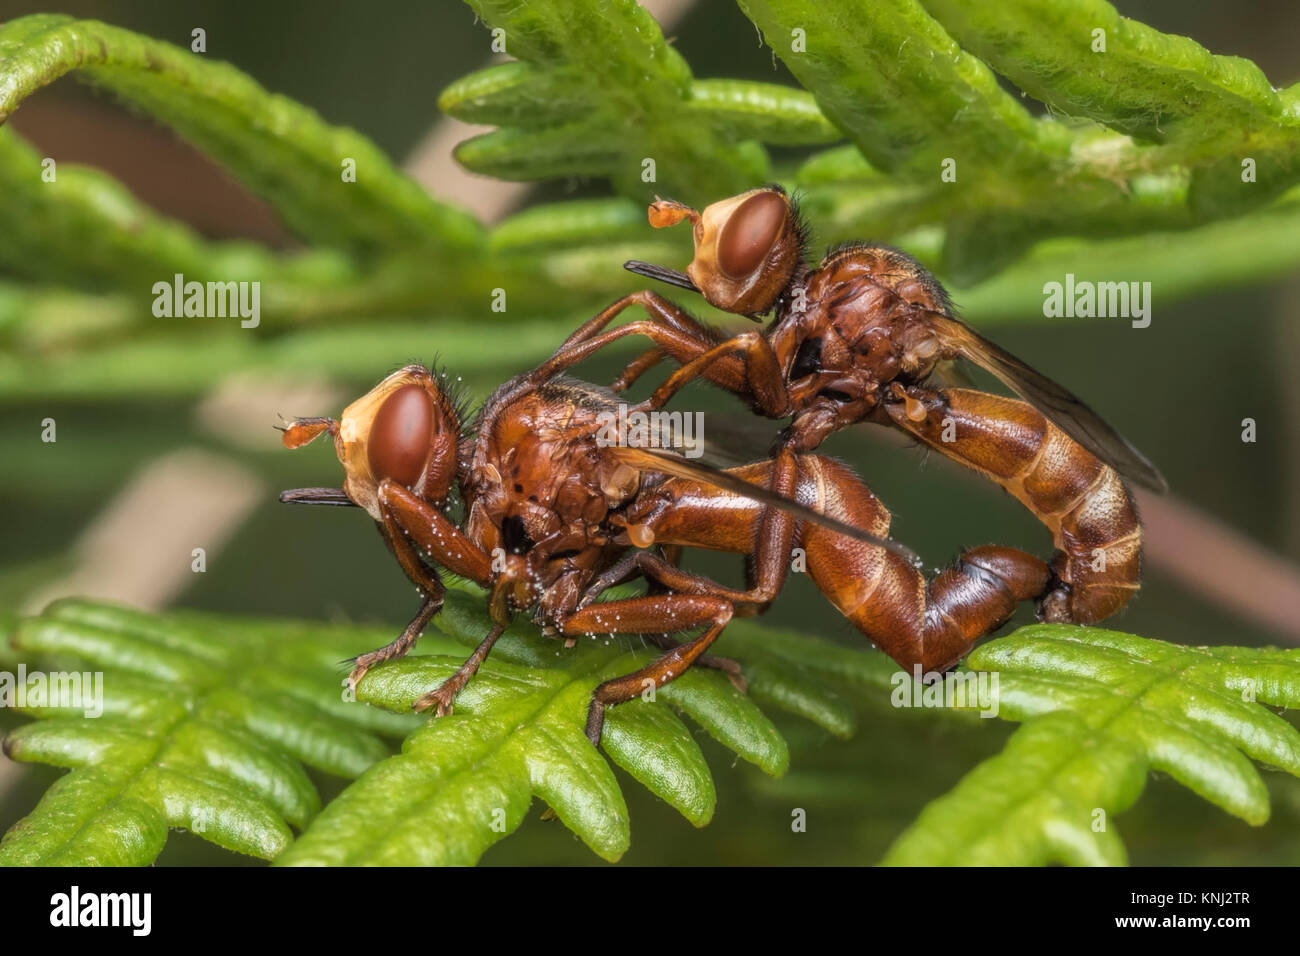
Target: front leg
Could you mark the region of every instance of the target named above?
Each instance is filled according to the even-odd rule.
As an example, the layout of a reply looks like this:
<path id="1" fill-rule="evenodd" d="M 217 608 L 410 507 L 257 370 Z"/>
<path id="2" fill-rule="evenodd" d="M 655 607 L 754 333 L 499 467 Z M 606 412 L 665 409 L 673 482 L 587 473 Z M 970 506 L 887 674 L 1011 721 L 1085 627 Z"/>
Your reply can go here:
<path id="1" fill-rule="evenodd" d="M 395 528 L 394 539 L 404 537 L 436 564 L 485 588 L 490 588 L 493 582 L 492 559 L 438 509 L 403 486 L 389 479 L 384 479 L 378 486 L 378 502 L 387 527 Z"/>
<path id="2" fill-rule="evenodd" d="M 678 306 L 654 292 L 643 290 L 628 295 L 612 304 L 576 330 L 546 362 L 536 368 L 528 377 L 529 383 L 540 384 L 580 362 L 612 342 L 630 335 L 644 335 L 654 343 L 657 349 L 684 365 L 722 341 L 719 334 L 696 320 Z M 709 378 L 729 391 L 742 393 L 745 386 L 745 371 L 741 362 L 731 355 L 730 360 L 712 364 Z M 611 330 L 604 329 L 614 318 L 631 305 L 642 305 L 649 316 Z"/>
<path id="3" fill-rule="evenodd" d="M 346 681 L 354 694 L 358 683 L 371 667 L 379 663 L 402 657 L 414 646 L 429 622 L 441 607 L 443 602 L 441 591 L 437 597 L 425 597 L 415 616 L 396 640 L 383 647 L 361 655 L 353 660 L 354 666 Z"/>
<path id="4" fill-rule="evenodd" d="M 398 638 L 386 646 L 359 656 L 353 660 L 353 667 L 346 682 L 354 692 L 361 678 L 376 664 L 402 657 L 412 648 L 443 603 L 445 589 L 437 573 L 422 561 L 417 550 L 390 510 L 381 505 L 381 520 L 379 527 L 382 536 L 403 570 L 421 594 L 422 600 L 420 608 Z"/>
<path id="5" fill-rule="evenodd" d="M 491 585 L 491 558 L 471 541 L 437 509 L 399 484 L 386 479 L 379 485 L 378 498 L 382 520 L 381 531 L 403 569 L 424 595 L 420 609 L 398 638 L 390 644 L 356 658 L 347 682 L 354 688 L 367 671 L 376 664 L 404 656 L 414 645 L 427 625 L 443 604 L 444 588 L 436 572 L 426 566 L 420 555 L 421 550 L 436 564 L 486 587 Z M 496 629 L 457 673 L 465 672 L 458 685 L 450 693 L 451 698 L 474 673 L 501 631 Z M 417 705 L 433 697 L 427 694 Z"/>
<path id="6" fill-rule="evenodd" d="M 415 711 L 422 712 L 436 706 L 435 716 L 442 717 L 452 713 L 454 698 L 475 674 L 497 640 L 505 629 L 505 625 L 497 624 L 477 647 L 471 656 L 459 667 L 455 673 L 435 689 L 419 697 L 412 706 Z"/>
<path id="7" fill-rule="evenodd" d="M 717 336 L 708 328 L 675 303 L 650 290 L 639 290 L 617 300 L 581 326 L 562 343 L 559 352 L 585 341 L 598 334 L 625 309 L 633 305 L 640 305 L 645 309 L 651 320 L 666 328 L 678 331 L 698 340 L 712 342 L 717 340 Z"/>
<path id="8" fill-rule="evenodd" d="M 667 380 L 654 391 L 650 398 L 636 406 L 636 410 L 649 410 L 661 408 L 684 386 L 698 377 L 715 378 L 714 366 L 734 363 L 738 356 L 743 364 L 745 389 L 740 393 L 751 397 L 757 411 L 770 418 L 783 418 L 792 413 L 793 409 L 779 360 L 771 345 L 759 332 L 749 331 L 735 336 L 698 355 L 671 374 Z"/>

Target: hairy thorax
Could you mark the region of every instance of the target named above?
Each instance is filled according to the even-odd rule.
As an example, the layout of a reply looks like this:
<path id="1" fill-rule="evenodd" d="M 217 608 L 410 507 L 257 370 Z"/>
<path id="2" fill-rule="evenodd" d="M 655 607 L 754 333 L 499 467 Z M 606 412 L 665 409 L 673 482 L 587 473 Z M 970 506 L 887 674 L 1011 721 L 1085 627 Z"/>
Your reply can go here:
<path id="1" fill-rule="evenodd" d="M 930 374 L 941 355 L 925 315 L 949 308 L 942 291 L 902 269 L 891 264 L 891 251 L 857 245 L 833 251 L 781 304 L 771 329 L 771 341 L 787 377 L 792 410 L 811 446 L 831 432 L 866 417 L 879 402 L 883 389 L 896 380 L 910 385 Z"/>
<path id="2" fill-rule="evenodd" d="M 477 435 L 463 490 L 469 512 L 466 530 L 475 543 L 494 556 L 498 585 L 505 581 L 514 609 L 536 608 L 543 623 L 573 608 L 592 576 L 608 563 L 611 547 L 610 513 L 624 506 L 639 490 L 638 472 L 624 464 L 599 439 L 606 415 L 617 410 L 614 397 L 602 390 L 562 381 L 510 397 L 507 384 L 504 403 L 495 394 L 485 407 L 496 412 L 484 418 L 492 424 Z"/>

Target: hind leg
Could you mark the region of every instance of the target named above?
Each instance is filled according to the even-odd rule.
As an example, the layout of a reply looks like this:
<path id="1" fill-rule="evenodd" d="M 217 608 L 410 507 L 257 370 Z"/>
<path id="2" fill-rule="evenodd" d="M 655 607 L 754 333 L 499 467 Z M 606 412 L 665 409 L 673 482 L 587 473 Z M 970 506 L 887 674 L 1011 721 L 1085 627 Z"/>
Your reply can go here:
<path id="1" fill-rule="evenodd" d="M 665 632 L 692 629 L 706 624 L 706 630 L 694 639 L 673 647 L 658 660 L 632 673 L 603 682 L 595 690 L 590 701 L 586 731 L 594 747 L 599 745 L 606 708 L 633 699 L 650 688 L 661 687 L 679 676 L 700 658 L 732 618 L 732 606 L 723 599 L 691 595 L 666 594 L 605 602 L 588 606 L 561 622 L 561 632 L 574 637 L 592 633 L 628 634 Z"/>

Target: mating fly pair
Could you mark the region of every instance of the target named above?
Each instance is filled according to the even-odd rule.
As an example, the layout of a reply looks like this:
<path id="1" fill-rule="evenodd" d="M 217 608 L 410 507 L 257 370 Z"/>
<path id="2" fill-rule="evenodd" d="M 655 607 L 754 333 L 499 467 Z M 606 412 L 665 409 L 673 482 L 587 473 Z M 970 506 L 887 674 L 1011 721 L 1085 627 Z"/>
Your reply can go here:
<path id="1" fill-rule="evenodd" d="M 449 714 L 456 695 L 478 668 L 515 613 L 528 611 L 548 635 L 572 640 L 597 634 L 643 634 L 667 649 L 663 657 L 639 671 L 601 684 L 593 694 L 587 722 L 588 737 L 598 744 L 605 708 L 672 680 L 698 660 L 735 613 L 755 613 L 752 597 L 678 568 L 661 550 L 689 546 L 751 551 L 758 514 L 768 506 L 793 517 L 815 555 L 822 538 L 849 539 L 873 553 L 911 555 L 904 547 L 767 491 L 771 470 L 762 463 L 729 474 L 653 448 L 614 446 L 603 440 L 604 426 L 619 404 L 611 392 L 539 371 L 510 380 L 493 393 L 468 432 L 439 375 L 415 364 L 392 374 L 336 419 L 300 419 L 284 427 L 283 443 L 294 448 L 329 433 L 346 474 L 343 489 L 312 488 L 283 492 L 281 501 L 359 506 L 368 512 L 422 598 L 417 615 L 393 643 L 358 658 L 349 679 L 354 685 L 374 664 L 406 654 L 442 604 L 444 591 L 439 567 L 485 587 L 493 628 L 454 676 L 419 699 L 414 707 Z M 638 574 L 656 583 L 656 594 L 597 603 L 593 600 L 609 586 Z M 458 525 L 443 512 L 455 491 L 463 504 L 464 518 Z M 725 669 L 743 687 L 735 662 L 706 657 L 700 662 Z M 680 645 L 667 634 L 702 629 L 700 636 Z"/>
<path id="2" fill-rule="evenodd" d="M 795 206 L 779 187 L 765 187 L 713 204 L 700 213 L 676 202 L 658 201 L 649 208 L 653 227 L 691 222 L 696 254 L 685 273 L 634 261 L 627 269 L 697 292 L 724 312 L 774 318 L 763 331 L 724 337 L 657 293 L 643 290 L 619 300 L 578 329 L 544 365 L 500 387 L 484 406 L 471 433 L 463 434 L 460 414 L 429 370 L 414 365 L 395 373 L 334 420 L 302 418 L 285 428 L 284 442 L 292 448 L 330 432 L 346 474 L 345 488 L 286 491 L 282 500 L 363 506 L 424 596 L 418 613 L 396 642 L 357 659 L 353 682 L 375 663 L 406 653 L 442 603 L 438 566 L 488 588 L 493 629 L 455 675 L 415 704 L 445 714 L 515 612 L 530 610 L 547 633 L 571 639 L 593 633 L 644 634 L 668 649 L 658 662 L 596 688 L 588 715 L 587 735 L 598 744 L 604 709 L 672 679 L 700 658 L 733 615 L 758 613 L 776 597 L 787 575 L 792 547 L 803 548 L 811 578 L 841 612 L 901 666 L 946 670 L 1012 615 L 1020 601 L 1035 600 L 1044 621 L 1091 623 L 1113 614 L 1129 600 L 1139 584 L 1140 527 L 1122 476 L 1162 491 L 1156 469 L 1080 400 L 956 320 L 943 289 L 918 263 L 893 249 L 865 244 L 842 245 L 813 269 L 805 261 L 806 237 Z M 888 538 L 890 514 L 850 469 L 815 452 L 827 435 L 860 421 L 893 426 L 1002 485 L 1050 528 L 1057 551 L 1050 563 L 1016 548 L 974 547 L 928 583 L 910 552 Z M 723 472 L 647 448 L 612 447 L 597 440 L 601 420 L 618 406 L 613 392 L 561 378 L 561 373 L 618 338 L 635 333 L 654 344 L 613 383 L 617 392 L 665 357 L 681 365 L 635 412 L 658 409 L 689 381 L 701 377 L 737 395 L 761 416 L 790 420 L 765 460 Z M 734 590 L 676 566 L 682 546 L 750 555 L 747 588 Z M 958 357 L 982 365 L 1029 402 L 931 384 L 934 373 Z M 605 588 L 638 576 L 652 583 L 646 596 L 595 603 Z M 441 511 L 456 486 L 466 517 L 457 527 Z M 634 303 L 648 315 L 612 330 L 608 322 Z M 679 646 L 668 633 L 704 630 Z M 732 662 L 704 657 L 703 662 L 738 673 Z"/>

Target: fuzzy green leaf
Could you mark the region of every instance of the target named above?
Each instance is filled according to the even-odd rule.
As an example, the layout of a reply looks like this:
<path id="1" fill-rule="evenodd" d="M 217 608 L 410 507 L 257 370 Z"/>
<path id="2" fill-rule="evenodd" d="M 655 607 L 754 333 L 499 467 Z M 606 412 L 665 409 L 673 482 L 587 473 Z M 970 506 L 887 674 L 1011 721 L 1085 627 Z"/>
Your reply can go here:
<path id="1" fill-rule="evenodd" d="M 395 735 L 412 726 L 415 720 L 342 701 L 339 661 L 374 646 L 376 635 L 353 629 L 276 622 L 238 621 L 188 613 L 160 617 L 115 606 L 67 600 L 18 625 L 11 645 L 22 657 L 76 662 L 77 672 L 62 672 L 57 686 L 34 664 L 22 689 L 8 687 L 18 710 L 42 719 L 14 730 L 4 741 L 5 752 L 14 759 L 69 768 L 32 813 L 16 824 L 0 844 L 0 863 L 8 865 L 147 865 L 162 850 L 169 827 L 185 828 L 228 850 L 273 859 L 318 811 L 320 800 L 302 765 L 353 778 L 389 752 L 377 734 Z M 96 685 L 102 694 L 102 715 L 88 696 Z"/>
<path id="2" fill-rule="evenodd" d="M 666 191 L 685 200 L 702 202 L 760 184 L 770 175 L 766 154 L 752 142 L 734 143 L 727 135 L 738 131 L 753 136 L 778 127 L 793 127 L 787 142 L 823 142 L 835 135 L 797 93 L 756 84 L 707 86 L 696 93 L 690 69 L 678 53 L 665 42 L 657 22 L 633 0 L 569 4 L 521 4 L 497 0 L 470 0 L 470 5 L 488 26 L 505 30 L 507 51 L 528 66 L 496 67 L 453 85 L 441 97 L 442 108 L 472 122 L 503 122 L 503 128 L 467 141 L 456 150 L 458 160 L 476 172 L 512 179 L 546 178 L 566 174 L 608 175 L 625 195 L 647 202 L 656 191 Z M 642 179 L 647 159 L 655 162 L 655 180 Z M 519 120 L 531 114 L 550 121 L 541 129 L 534 119 Z M 703 122 L 683 122 L 691 114 Z M 788 115 L 786 123 L 772 113 Z"/>
<path id="3" fill-rule="evenodd" d="M 222 847 L 284 863 L 470 863 L 520 824 L 535 795 L 600 856 L 616 860 L 631 839 L 626 803 L 607 758 L 699 827 L 708 824 L 717 804 L 713 778 L 684 715 L 733 752 L 772 776 L 783 774 L 790 763 L 785 740 L 754 701 L 762 700 L 804 717 L 843 737 L 855 721 L 844 694 L 819 683 L 826 676 L 844 688 L 881 685 L 887 665 L 880 656 L 737 621 L 718 647 L 744 657 L 751 695 L 742 694 L 718 673 L 696 668 L 657 692 L 657 700 L 636 700 L 608 711 L 601 754 L 584 737 L 585 716 L 591 692 L 600 681 L 636 670 L 661 652 L 608 639 L 586 640 L 570 650 L 523 624 L 507 632 L 447 718 L 429 719 L 410 714 L 411 702 L 451 674 L 489 626 L 481 592 L 453 590 L 419 654 L 372 670 L 361 683 L 356 704 L 340 696 L 341 659 L 384 643 L 392 636 L 372 630 L 225 618 L 189 612 L 157 616 L 110 605 L 65 600 L 18 624 L 12 654 L 103 672 L 103 716 L 87 717 L 76 707 L 30 697 L 20 710 L 42 719 L 13 731 L 5 745 L 13 758 L 71 768 L 28 817 L 13 828 L 0 849 L 0 863 L 149 863 L 162 848 L 168 826 L 189 828 Z M 323 813 L 302 764 L 358 780 Z M 396 735 L 412 729 L 399 754 L 391 758 L 375 734 Z M 291 847 L 291 827 L 306 830 Z"/>
<path id="4" fill-rule="evenodd" d="M 1119 130 L 1157 141 L 1171 141 L 1192 133 L 1185 121 L 1196 119 L 1197 135 L 1282 121 L 1282 99 L 1256 65 L 1240 57 L 1215 56 L 1190 39 L 1164 33 L 1121 15 L 1105 0 L 1022 0 L 994 8 L 971 0 L 921 0 L 959 42 L 1028 93 L 1070 115 L 1084 116 Z"/>
<path id="5" fill-rule="evenodd" d="M 1170 145 L 1165 157 L 1195 168 L 1189 200 L 1205 216 L 1239 215 L 1242 210 L 1266 201 L 1293 184 L 1300 173 L 1300 122 L 1291 95 L 1275 90 L 1257 65 L 1241 57 L 1215 56 L 1189 38 L 1164 33 L 1122 16 L 1105 0 L 1024 0 L 996 10 L 968 0 L 925 0 L 926 6 L 962 44 L 1029 93 L 1065 114 L 1085 117 L 1134 136 Z M 1240 162 L 1249 155 L 1258 169 L 1253 181 L 1243 182 Z"/>
<path id="6" fill-rule="evenodd" d="M 66 164 L 54 182 L 42 182 L 39 156 L 9 130 L 0 133 L 0 265 L 36 285 L 0 293 L 0 340 L 17 348 L 0 359 L 0 397 L 29 397 L 42 382 L 85 391 L 79 371 L 95 364 L 115 389 L 141 394 L 202 389 L 240 356 L 289 374 L 312 365 L 316 336 L 278 338 L 271 349 L 255 349 L 224 327 L 154 317 L 148 306 L 153 283 L 180 273 L 192 281 L 261 281 L 266 329 L 328 318 L 389 354 L 433 315 L 452 320 L 481 316 L 487 289 L 505 289 L 511 309 L 499 319 L 565 325 L 639 283 L 618 267 L 628 257 L 681 265 L 689 258 L 689 232 L 648 228 L 643 203 L 655 192 L 702 204 L 776 176 L 799 194 L 820 243 L 870 237 L 900 244 L 937 271 L 972 322 L 1022 320 L 1042 315 L 1042 285 L 1068 274 L 1148 281 L 1160 301 L 1277 275 L 1300 262 L 1294 227 L 1300 86 L 1275 92 L 1255 66 L 1119 17 L 1104 1 L 1016 0 L 993 11 L 963 0 L 839 0 L 809 6 L 792 0 L 756 0 L 742 5 L 805 89 L 724 78 L 697 79 L 648 15 L 633 3 L 474 3 L 489 25 L 504 27 L 510 61 L 453 82 L 439 101 L 446 112 L 498 128 L 460 145 L 461 160 L 479 171 L 514 178 L 607 175 L 629 199 L 558 203 L 526 210 L 489 231 L 427 196 L 359 135 L 327 125 L 311 111 L 269 93 L 228 65 L 104 24 L 43 14 L 0 25 L 0 112 L 70 70 L 172 126 L 274 204 L 313 246 L 300 254 L 280 254 L 248 242 L 209 242 L 148 209 L 107 176 Z M 835 144 L 793 169 L 773 169 L 762 145 Z M 1053 115 L 1036 119 L 994 80 L 994 69 L 1048 103 Z M 541 357 L 531 335 L 509 336 L 497 359 L 522 366 Z M 365 378 L 364 350 L 339 350 L 347 374 Z M 345 184 L 336 166 L 343 151 L 366 173 Z M 1107 53 L 1095 55 L 1088 46 L 1094 22 L 1108 31 Z M 376 318 L 408 322 L 400 337 L 368 328 Z M 655 159 L 655 182 L 642 180 L 644 159 Z M 945 159 L 956 162 L 954 182 L 939 176 Z M 1245 158 L 1257 165 L 1254 182 L 1242 173 Z M 77 300 L 73 288 L 104 296 Z"/>
<path id="7" fill-rule="evenodd" d="M 993 74 L 982 61 L 962 50 L 915 0 L 862 0 L 812 5 L 794 0 L 741 0 L 741 7 L 834 123 L 846 131 L 869 161 L 885 171 L 922 168 L 936 176 L 941 159 L 958 154 L 974 161 L 999 161 L 1005 170 L 1040 161 L 1066 144 L 1046 138 L 1050 128 L 1040 126 L 1016 100 L 1000 89 Z M 801 31 L 804 49 L 794 47 L 795 31 Z"/>
<path id="8" fill-rule="evenodd" d="M 662 653 L 609 640 L 584 640 L 570 650 L 518 624 L 500 638 L 488 660 L 457 699 L 454 714 L 434 720 L 407 739 L 401 754 L 379 763 L 338 797 L 278 862 L 289 864 L 471 864 L 492 844 L 517 828 L 536 795 L 598 855 L 614 861 L 626 850 L 631 836 L 627 810 L 612 769 L 584 736 L 585 717 L 591 693 L 601 681 L 636 670 Z M 789 759 L 784 740 L 758 708 L 722 676 L 696 668 L 656 692 L 656 701 L 638 700 L 609 710 L 601 746 L 611 760 L 699 827 L 711 820 L 716 799 L 711 775 L 696 742 L 673 710 L 679 710 L 740 756 L 771 774 L 784 773 Z M 358 699 L 401 712 L 456 670 L 463 655 L 414 656 L 373 670 L 359 684 Z M 481 594 L 451 592 L 435 625 L 471 649 L 490 627 Z M 395 779 L 403 780 L 401 793 L 392 791 Z"/>
<path id="9" fill-rule="evenodd" d="M 1256 826 L 1268 821 L 1269 794 L 1251 759 L 1300 777 L 1300 731 L 1263 705 L 1293 707 L 1300 703 L 1300 651 L 1265 648 L 1184 647 L 1101 629 L 1056 625 L 1033 625 L 979 647 L 967 660 L 967 668 L 998 675 L 999 717 L 1026 722 L 1004 751 L 970 772 L 953 791 L 931 804 L 893 846 L 885 862 L 904 864 L 1122 864 L 1126 856 L 1107 816 L 1126 810 L 1140 795 L 1149 771 L 1163 772 L 1224 810 Z"/>
<path id="10" fill-rule="evenodd" d="M 1070 234 L 1101 238 L 1185 229 L 1265 204 L 1300 180 L 1299 141 L 1292 91 L 1277 93 L 1249 61 L 1211 55 L 1193 42 L 1123 19 L 1103 0 L 1071 5 L 1059 0 L 1025 0 L 993 8 L 959 0 L 847 0 L 809 5 L 801 0 L 746 0 L 740 4 L 775 52 L 810 93 L 725 80 L 695 81 L 683 72 L 689 110 L 670 103 L 673 117 L 689 116 L 702 144 L 711 133 L 738 142 L 798 143 L 835 142 L 837 128 L 855 144 L 809 161 L 787 186 L 825 185 L 829 167 L 849 157 L 855 180 L 868 171 L 870 182 L 808 196 L 820 233 L 829 239 L 905 237 L 915 228 L 943 229 L 941 266 L 948 279 L 966 286 L 1007 266 L 1041 240 Z M 613 45 L 599 84 L 585 87 L 578 79 L 594 70 L 585 48 L 566 41 L 543 44 L 547 56 L 490 68 L 451 86 L 442 105 L 462 118 L 502 128 L 461 145 L 460 160 L 477 171 L 514 178 L 605 174 L 635 199 L 645 199 L 645 184 L 627 181 L 629 163 L 645 152 L 624 119 L 656 110 L 653 91 L 641 96 L 644 77 L 620 93 L 631 71 L 619 65 L 633 51 Z M 1035 117 L 996 81 L 995 69 L 1017 81 L 1061 115 L 1090 117 L 1116 131 L 1073 120 Z M 663 194 L 693 201 L 711 201 L 727 194 L 676 178 L 685 163 L 674 158 Z M 1093 28 L 1109 30 L 1105 54 L 1090 49 Z M 1247 150 L 1259 170 L 1245 182 L 1240 164 Z M 579 3 L 571 19 L 577 26 L 593 11 Z M 676 139 L 660 129 L 656 157 Z M 602 113 L 601 104 L 623 102 L 621 111 Z M 529 28 L 546 18 L 530 6 Z M 1160 140 L 1158 146 L 1135 142 L 1129 134 Z"/>
<path id="11" fill-rule="evenodd" d="M 1077 865 L 1125 865 L 1127 853 L 1113 825 L 1095 813 L 1096 809 L 1116 813 L 1132 805 L 1145 783 L 1145 765 L 1136 751 L 1093 731 L 1073 714 L 1061 712 L 1032 721 L 1013 736 L 1002 753 L 975 767 L 950 793 L 928 805 L 910 829 L 894 844 L 885 860 L 888 865 L 967 866 L 1035 865 L 1051 861 Z M 1093 829 L 1096 821 L 1108 824 L 1104 830 Z"/>
<path id="12" fill-rule="evenodd" d="M 481 228 L 469 215 L 435 201 L 394 167 L 370 141 L 347 129 L 329 126 L 310 110 L 286 98 L 271 95 L 239 70 L 174 46 L 98 22 L 43 14 L 17 18 L 0 27 L 0 124 L 32 93 L 73 70 L 165 123 L 220 162 L 258 194 L 268 199 L 295 230 L 318 243 L 371 248 L 411 244 L 429 253 L 473 249 L 481 240 Z M 356 182 L 345 182 L 341 174 L 344 159 L 357 161 Z"/>

